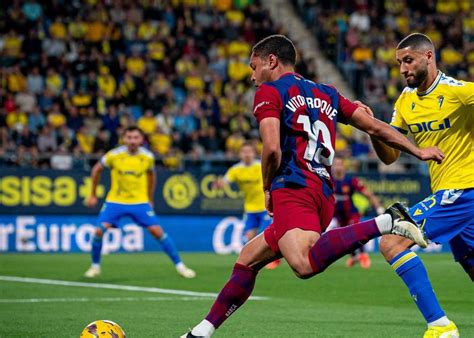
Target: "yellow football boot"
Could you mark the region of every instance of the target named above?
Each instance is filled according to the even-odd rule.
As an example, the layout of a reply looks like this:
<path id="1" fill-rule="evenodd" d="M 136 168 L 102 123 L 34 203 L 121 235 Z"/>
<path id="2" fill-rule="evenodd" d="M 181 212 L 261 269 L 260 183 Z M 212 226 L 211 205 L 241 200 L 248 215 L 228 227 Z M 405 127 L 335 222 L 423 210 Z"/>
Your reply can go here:
<path id="1" fill-rule="evenodd" d="M 450 321 L 449 325 L 445 326 L 429 326 L 423 337 L 424 338 L 458 338 L 459 336 L 459 332 L 454 322 Z"/>

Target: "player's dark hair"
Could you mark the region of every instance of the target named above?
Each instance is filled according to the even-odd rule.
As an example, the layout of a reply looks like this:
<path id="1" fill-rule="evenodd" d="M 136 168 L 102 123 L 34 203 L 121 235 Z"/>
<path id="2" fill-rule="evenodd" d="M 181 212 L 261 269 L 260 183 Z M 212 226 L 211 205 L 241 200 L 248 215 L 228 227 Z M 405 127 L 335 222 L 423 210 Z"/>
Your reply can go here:
<path id="1" fill-rule="evenodd" d="M 252 53 L 256 56 L 263 58 L 267 57 L 271 54 L 276 55 L 281 62 L 286 65 L 295 65 L 296 61 L 296 49 L 292 41 L 287 37 L 283 35 L 272 35 L 263 39 L 253 46 Z"/>
<path id="2" fill-rule="evenodd" d="M 406 37 L 398 44 L 397 49 L 402 49 L 410 47 L 410 48 L 414 50 L 427 49 L 434 51 L 434 47 L 433 43 L 430 38 L 426 35 L 421 33 L 415 33 L 411 34 Z"/>
<path id="3" fill-rule="evenodd" d="M 124 129 L 123 134 L 124 135 L 129 132 L 138 131 L 143 137 L 144 135 L 144 133 L 138 126 L 132 125 L 133 126 L 129 126 Z"/>
<path id="4" fill-rule="evenodd" d="M 246 146 L 252 147 L 255 151 L 255 145 L 252 141 L 248 140 L 247 140 L 241 145 L 241 149 L 242 148 Z"/>

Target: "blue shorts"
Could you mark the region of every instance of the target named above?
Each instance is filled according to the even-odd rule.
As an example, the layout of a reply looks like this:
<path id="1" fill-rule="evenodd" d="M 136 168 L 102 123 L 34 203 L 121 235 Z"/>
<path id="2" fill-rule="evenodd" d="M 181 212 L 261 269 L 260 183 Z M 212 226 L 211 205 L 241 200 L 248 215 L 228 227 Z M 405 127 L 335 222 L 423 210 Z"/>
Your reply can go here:
<path id="1" fill-rule="evenodd" d="M 271 218 L 266 211 L 262 211 L 264 212 L 246 213 L 245 213 L 243 218 L 244 222 L 244 228 L 243 232 L 244 234 L 251 230 L 253 230 L 257 229 L 259 233 L 265 230 L 265 229 L 271 222 Z"/>
<path id="2" fill-rule="evenodd" d="M 125 217 L 129 217 L 137 224 L 143 227 L 147 227 L 159 224 L 158 218 L 149 203 L 135 204 L 125 204 L 105 202 L 98 217 L 98 226 L 104 230 L 105 230 L 103 223 L 108 223 L 115 227 L 117 227 L 121 218 Z"/>
<path id="3" fill-rule="evenodd" d="M 466 260 L 474 254 L 474 188 L 464 190 L 452 189 L 439 191 L 410 208 L 410 214 L 420 225 L 424 231 L 427 238 L 436 243 L 444 243 L 449 242 L 453 255 L 456 261 Z"/>

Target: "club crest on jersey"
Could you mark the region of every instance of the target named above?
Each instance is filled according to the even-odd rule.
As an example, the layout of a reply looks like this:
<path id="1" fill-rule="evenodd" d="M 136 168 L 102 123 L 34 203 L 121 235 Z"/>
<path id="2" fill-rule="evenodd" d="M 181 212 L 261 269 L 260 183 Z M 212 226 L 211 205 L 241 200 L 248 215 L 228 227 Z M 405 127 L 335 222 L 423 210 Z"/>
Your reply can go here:
<path id="1" fill-rule="evenodd" d="M 412 111 L 415 107 L 415 103 L 413 102 L 412 102 L 411 109 Z"/>
<path id="2" fill-rule="evenodd" d="M 441 108 L 444 101 L 444 96 L 442 95 L 440 95 L 436 98 L 438 99 L 439 107 L 440 108 Z"/>
<path id="3" fill-rule="evenodd" d="M 438 131 L 450 128 L 451 127 L 450 123 L 449 118 L 446 118 L 441 122 L 437 120 L 426 121 L 419 123 L 408 124 L 408 127 L 411 133 L 414 134 L 422 132 L 434 131 Z"/>

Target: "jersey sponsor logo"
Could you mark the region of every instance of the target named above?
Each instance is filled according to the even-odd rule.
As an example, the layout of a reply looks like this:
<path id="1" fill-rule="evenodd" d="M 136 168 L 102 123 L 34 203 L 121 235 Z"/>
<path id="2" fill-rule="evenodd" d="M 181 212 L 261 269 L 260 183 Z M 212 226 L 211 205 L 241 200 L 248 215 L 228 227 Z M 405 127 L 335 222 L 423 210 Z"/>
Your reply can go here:
<path id="1" fill-rule="evenodd" d="M 408 124 L 408 127 L 411 133 L 414 134 L 422 132 L 434 131 L 438 131 L 450 128 L 451 126 L 449 119 L 450 118 L 445 118 L 445 119 L 441 121 L 437 120 L 426 121 L 419 123 Z"/>
<path id="2" fill-rule="evenodd" d="M 137 177 L 141 177 L 143 173 L 142 172 L 138 172 L 131 170 L 120 170 L 117 172 L 121 175 L 128 175 Z"/>
<path id="3" fill-rule="evenodd" d="M 300 107 L 304 107 L 320 109 L 320 113 L 321 112 L 327 115 L 330 120 L 333 120 L 336 116 L 338 112 L 328 101 L 319 98 L 311 97 L 305 97 L 301 95 L 297 95 L 290 98 L 285 106 L 285 107 L 294 112 Z"/>

